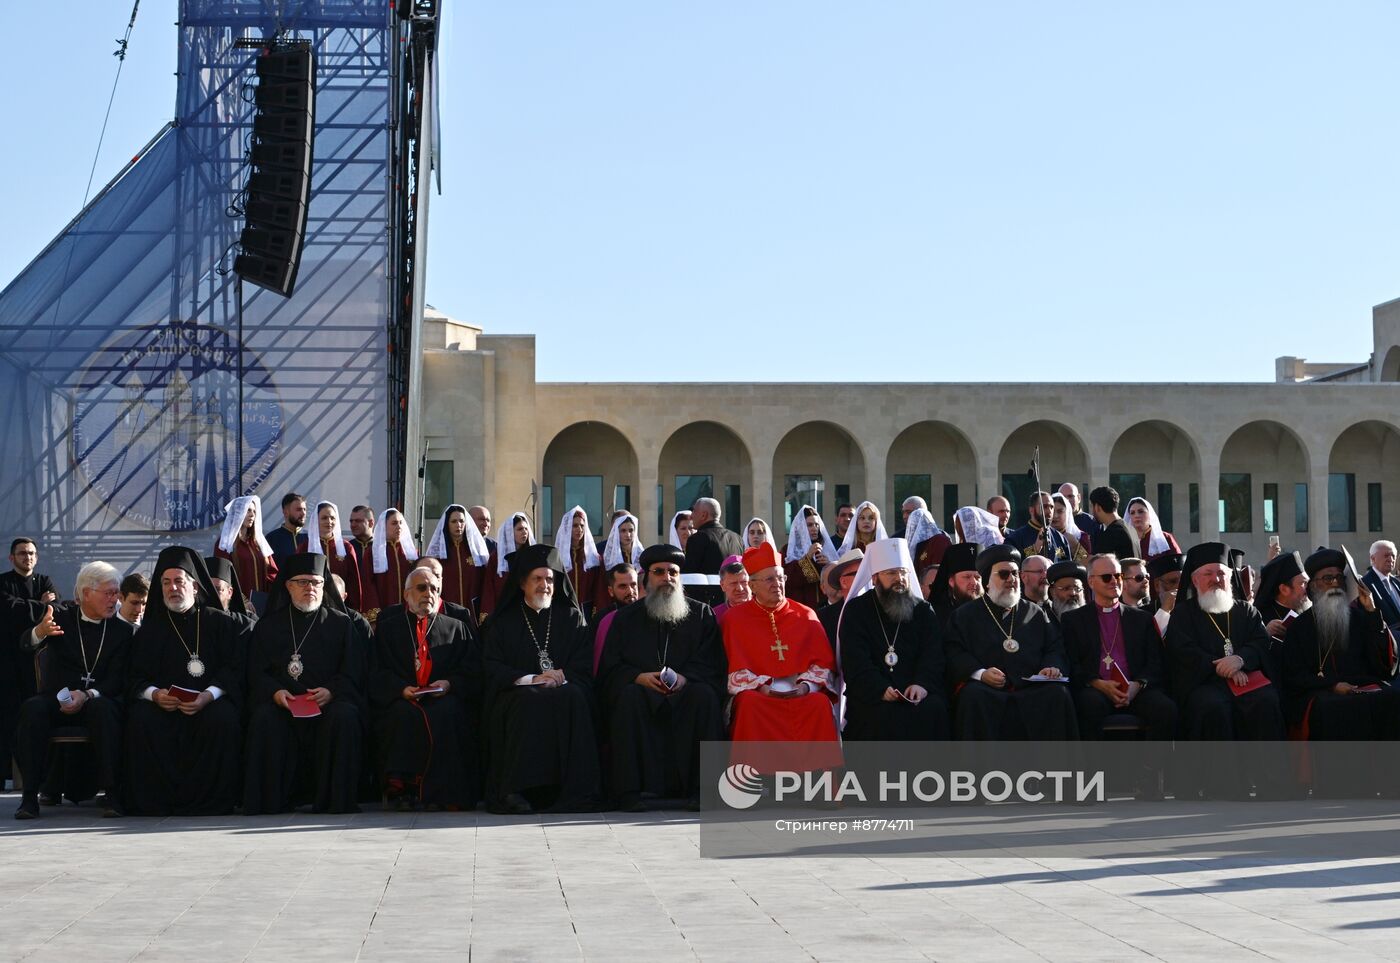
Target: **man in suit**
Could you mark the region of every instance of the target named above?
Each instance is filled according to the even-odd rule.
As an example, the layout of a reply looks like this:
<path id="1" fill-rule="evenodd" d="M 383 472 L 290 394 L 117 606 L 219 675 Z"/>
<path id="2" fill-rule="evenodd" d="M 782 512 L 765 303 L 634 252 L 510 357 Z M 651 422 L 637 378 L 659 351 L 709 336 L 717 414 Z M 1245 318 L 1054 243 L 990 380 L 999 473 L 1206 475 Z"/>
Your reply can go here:
<path id="1" fill-rule="evenodd" d="M 1371 566 L 1361 579 L 1371 593 L 1384 621 L 1392 632 L 1400 636 L 1400 581 L 1394 574 L 1397 557 L 1396 545 L 1392 542 L 1380 539 L 1371 545 L 1369 555 Z"/>
<path id="2" fill-rule="evenodd" d="M 1094 603 L 1064 613 L 1060 619 L 1070 663 L 1070 680 L 1073 688 L 1081 738 L 1088 740 L 1101 738 L 1103 721 L 1110 715 L 1121 713 L 1137 716 L 1146 726 L 1149 741 L 1167 741 L 1173 739 L 1178 709 L 1165 690 L 1167 681 L 1161 639 L 1152 616 L 1142 610 L 1121 604 L 1123 581 L 1119 561 L 1111 555 L 1095 555 L 1089 562 L 1089 583 Z"/>
<path id="3" fill-rule="evenodd" d="M 719 573 L 724 560 L 731 555 L 742 556 L 744 545 L 738 534 L 722 527 L 719 523 L 721 516 L 721 507 L 717 500 L 706 496 L 696 500 L 692 508 L 692 519 L 695 529 L 687 542 L 682 570 L 687 595 L 713 607 L 724 601 L 723 594 L 719 586 Z"/>

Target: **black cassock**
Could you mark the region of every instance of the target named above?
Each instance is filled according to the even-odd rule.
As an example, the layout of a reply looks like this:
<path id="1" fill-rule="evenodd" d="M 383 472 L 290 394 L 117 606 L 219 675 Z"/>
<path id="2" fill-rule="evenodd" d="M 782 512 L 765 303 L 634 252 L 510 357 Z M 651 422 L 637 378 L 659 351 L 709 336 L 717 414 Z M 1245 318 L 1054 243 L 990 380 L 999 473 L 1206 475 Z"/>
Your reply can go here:
<path id="1" fill-rule="evenodd" d="M 483 638 L 484 717 L 488 752 L 487 803 L 497 807 L 508 794 L 523 794 L 537 809 L 592 811 L 597 808 L 600 780 L 592 701 L 591 650 L 588 646 L 583 616 L 576 608 L 560 603 L 538 613 L 520 601 L 496 613 Z M 538 641 L 546 647 L 555 668 L 563 671 L 567 684 L 552 688 L 516 685 L 516 679 L 541 672 L 539 652 L 526 625 L 527 617 Z"/>
<path id="2" fill-rule="evenodd" d="M 1231 654 L 1241 656 L 1244 672 L 1263 671 L 1268 665 L 1269 638 L 1258 611 L 1251 604 L 1237 600 L 1228 612 L 1213 616 L 1201 609 L 1198 598 L 1179 599 L 1172 612 L 1165 637 L 1169 675 L 1179 711 L 1180 734 L 1185 740 L 1213 742 L 1265 742 L 1265 748 L 1241 746 L 1227 757 L 1215 755 L 1200 773 L 1184 766 L 1179 790 L 1191 794 L 1200 789 L 1213 798 L 1238 798 L 1247 796 L 1250 781 L 1264 794 L 1273 795 L 1284 791 L 1290 780 L 1289 764 L 1280 742 L 1285 736 L 1278 685 L 1271 684 L 1236 696 L 1225 679 L 1217 675 L 1214 662 L 1226 655 L 1227 638 Z"/>
<path id="3" fill-rule="evenodd" d="M 1400 690 L 1391 688 L 1391 640 L 1378 612 L 1367 612 L 1358 603 L 1351 603 L 1348 645 L 1343 649 L 1320 642 L 1314 610 L 1308 610 L 1291 623 L 1283 649 L 1283 689 L 1285 717 L 1289 725 L 1302 727 L 1305 737 L 1314 740 L 1372 740 L 1400 738 Z M 1357 686 L 1379 685 L 1382 691 L 1342 695 L 1332 691 L 1339 682 Z"/>
<path id="4" fill-rule="evenodd" d="M 130 815 L 219 815 L 231 813 L 237 805 L 242 741 L 241 707 L 244 696 L 244 639 L 236 622 L 223 610 L 197 605 L 184 614 L 151 609 L 133 637 L 127 702 L 125 798 Z M 163 709 L 144 696 L 148 688 L 164 689 L 174 685 L 197 691 L 216 686 L 223 694 L 194 715 Z M 188 674 L 189 649 L 196 649 L 205 671 L 197 678 Z"/>
<path id="5" fill-rule="evenodd" d="M 667 625 L 649 616 L 643 601 L 620 610 L 614 617 L 605 643 L 599 674 L 599 686 L 610 738 L 611 790 L 616 795 L 646 793 L 661 797 L 690 799 L 699 795 L 699 751 L 701 741 L 723 739 L 722 695 L 725 691 L 726 659 L 718 626 L 710 606 L 687 598 L 688 615 L 677 624 Z M 680 689 L 665 695 L 636 683 L 637 675 L 660 671 L 666 665 L 687 680 Z"/>
<path id="6" fill-rule="evenodd" d="M 39 662 L 42 667 L 42 685 L 38 693 L 25 701 L 21 708 L 16 738 L 16 757 L 26 788 L 33 791 L 44 784 L 50 761 L 49 740 L 54 731 L 67 727 L 80 727 L 88 733 L 94 764 L 90 789 L 120 793 L 120 775 L 122 707 L 133 627 L 115 617 L 93 622 L 80 618 L 79 608 L 73 607 L 56 614 L 55 621 L 63 634 L 52 635 L 40 642 Z M 98 698 L 90 698 L 76 714 L 63 714 L 56 695 L 63 689 L 98 691 Z M 26 647 L 21 647 L 28 658 L 33 653 Z"/>
<path id="7" fill-rule="evenodd" d="M 38 601 L 45 592 L 57 593 L 48 575 L 35 574 L 24 578 L 12 570 L 0 574 L 0 761 L 0 783 L 9 776 L 6 767 L 11 756 L 20 707 L 24 700 L 36 694 L 33 652 L 20 644 L 22 635 L 42 620 L 46 604 Z M 59 612 L 63 604 L 55 601 L 54 611 Z"/>
<path id="8" fill-rule="evenodd" d="M 984 596 L 959 605 L 949 620 L 945 649 L 950 683 L 962 686 L 955 697 L 955 732 L 960 740 L 1026 739 L 1061 740 L 1077 738 L 1076 710 L 1066 682 L 1025 682 L 1045 667 L 1056 667 L 1067 677 L 1070 669 L 1060 633 L 1039 605 L 1022 597 L 1013 612 L 996 605 Z M 997 667 L 1006 675 L 1006 685 L 999 689 L 972 677 L 978 670 Z"/>
<path id="9" fill-rule="evenodd" d="M 418 685 L 415 667 L 417 619 L 400 604 L 381 608 L 375 627 L 375 662 L 370 690 L 379 766 L 384 779 L 399 779 L 407 786 L 417 786 L 418 800 L 424 804 L 473 808 L 480 794 L 475 743 L 469 736 L 478 716 L 480 671 L 466 625 L 457 619 L 439 613 L 430 617 L 426 637 L 432 667 L 427 681 L 447 680 L 450 689 L 443 695 L 410 700 L 403 697 L 403 688 Z"/>
<path id="10" fill-rule="evenodd" d="M 364 696 L 366 685 L 366 652 L 353 621 L 345 614 L 324 603 L 312 614 L 289 607 L 268 612 L 253 628 L 249 653 L 249 717 L 244 798 L 245 815 L 285 812 L 300 804 L 310 803 L 315 812 L 346 813 L 359 811 L 357 800 L 363 760 Z M 333 697 L 314 718 L 294 718 L 289 710 L 272 701 L 279 689 L 298 696 L 314 688 L 327 688 Z M 303 671 L 296 680 L 287 672 L 295 648 L 299 653 Z"/>
<path id="11" fill-rule="evenodd" d="M 910 621 L 896 624 L 881 610 L 876 592 L 872 590 L 848 601 L 841 616 L 839 653 L 840 669 L 845 682 L 846 708 L 845 738 L 852 741 L 945 740 L 951 737 L 949 710 L 946 696 L 944 643 L 937 616 L 929 604 L 921 600 L 915 606 Z M 918 705 L 904 700 L 886 701 L 882 698 L 889 687 L 902 692 L 912 685 L 920 685 L 928 694 Z M 892 645 L 896 661 L 892 667 L 886 660 Z"/>

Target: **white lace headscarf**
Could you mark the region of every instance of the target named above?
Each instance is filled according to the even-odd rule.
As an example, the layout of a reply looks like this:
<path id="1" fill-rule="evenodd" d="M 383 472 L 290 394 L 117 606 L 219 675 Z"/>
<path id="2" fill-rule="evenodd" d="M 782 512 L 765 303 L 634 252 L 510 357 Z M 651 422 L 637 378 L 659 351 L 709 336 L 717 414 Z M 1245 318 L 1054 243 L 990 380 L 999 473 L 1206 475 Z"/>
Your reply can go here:
<path id="1" fill-rule="evenodd" d="M 314 554 L 323 554 L 320 531 L 319 515 L 322 508 L 327 507 L 332 509 L 335 519 L 332 540 L 336 550 L 337 557 L 341 559 L 345 558 L 346 552 L 345 540 L 340 529 L 340 519 L 338 507 L 334 503 L 327 501 L 318 501 L 315 507 L 315 522 L 306 528 L 308 552 Z"/>
<path id="2" fill-rule="evenodd" d="M 573 571 L 572 530 L 575 515 L 583 515 L 585 522 L 585 531 L 582 539 L 584 555 L 584 571 L 592 570 L 600 564 L 600 557 L 587 524 L 586 512 L 578 505 L 565 512 L 555 536 L 555 546 L 561 556 L 566 574 Z"/>
<path id="3" fill-rule="evenodd" d="M 620 527 L 623 522 L 631 521 L 634 528 L 630 558 L 626 560 L 634 566 L 638 565 L 642 551 L 639 534 L 640 525 L 636 518 L 629 513 L 623 512 L 616 516 L 612 525 L 604 550 L 602 565 L 607 572 L 624 561 L 621 554 L 620 535 Z"/>
<path id="4" fill-rule="evenodd" d="M 828 533 L 820 514 L 811 505 L 803 505 L 796 512 L 788 534 L 788 541 L 785 562 L 794 562 L 805 557 L 811 546 L 812 542 L 807 525 L 807 514 L 809 510 L 817 523 L 822 550 L 828 560 L 834 562 L 840 557 L 835 545 Z"/>
<path id="5" fill-rule="evenodd" d="M 997 516 L 975 506 L 966 506 L 957 510 L 955 516 L 961 528 L 963 541 L 976 543 L 984 548 L 1002 544 L 1004 539 L 1000 531 L 1000 522 Z"/>
<path id="6" fill-rule="evenodd" d="M 536 544 L 533 532 L 533 528 L 527 515 L 517 512 L 506 519 L 498 529 L 497 548 L 498 557 L 497 564 L 497 574 L 501 576 L 507 575 L 509 571 L 507 556 L 517 550 L 514 531 L 515 525 L 518 520 L 524 521 L 527 531 L 527 546 Z"/>
<path id="7" fill-rule="evenodd" d="M 691 517 L 691 510 L 683 510 L 675 513 L 671 521 L 668 536 L 668 542 L 677 548 L 684 548 L 681 543 L 677 530 L 677 521 L 683 517 Z"/>
<path id="8" fill-rule="evenodd" d="M 905 538 L 911 551 L 927 540 L 943 533 L 930 511 L 923 508 L 912 510 L 907 523 Z"/>
<path id="9" fill-rule="evenodd" d="M 867 507 L 873 510 L 876 515 L 876 530 L 873 537 L 873 541 L 881 541 L 887 539 L 888 535 L 878 508 L 874 503 L 867 500 L 860 503 L 855 510 L 839 551 L 838 555 L 842 555 L 856 546 L 856 539 L 860 514 Z"/>
<path id="10" fill-rule="evenodd" d="M 390 508 L 380 514 L 374 525 L 374 540 L 372 548 L 373 562 L 373 573 L 382 574 L 388 571 L 387 542 L 387 521 L 390 514 L 400 516 L 400 525 L 398 543 L 406 559 L 410 562 L 416 562 L 419 556 L 411 535 L 407 521 L 398 509 Z"/>
<path id="11" fill-rule="evenodd" d="M 462 504 L 453 503 L 444 510 L 425 551 L 425 555 L 446 560 L 449 536 L 446 526 L 449 515 L 455 511 L 463 512 L 465 522 L 464 537 L 475 565 L 484 567 L 489 557 L 489 548 L 484 538 Z"/>
<path id="12" fill-rule="evenodd" d="M 225 507 L 226 514 L 219 538 L 219 548 L 226 553 L 233 553 L 249 507 L 254 511 L 253 524 L 254 539 L 263 558 L 272 556 L 273 552 L 262 530 L 263 523 L 260 499 L 258 495 L 248 495 L 236 498 Z"/>

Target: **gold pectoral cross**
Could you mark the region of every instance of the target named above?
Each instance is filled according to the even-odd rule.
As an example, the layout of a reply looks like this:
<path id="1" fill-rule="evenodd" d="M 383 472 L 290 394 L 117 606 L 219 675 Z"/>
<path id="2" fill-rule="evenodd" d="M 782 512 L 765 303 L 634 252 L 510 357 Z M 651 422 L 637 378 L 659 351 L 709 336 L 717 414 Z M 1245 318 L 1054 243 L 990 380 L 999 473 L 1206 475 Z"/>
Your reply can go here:
<path id="1" fill-rule="evenodd" d="M 773 646 L 770 647 L 770 651 L 776 652 L 779 661 L 785 661 L 784 653 L 789 647 L 784 644 L 780 638 L 777 638 Z"/>
<path id="2" fill-rule="evenodd" d="M 1114 659 L 1109 655 L 1105 655 L 1102 661 L 1104 666 L 1108 667 L 1112 666 Z"/>

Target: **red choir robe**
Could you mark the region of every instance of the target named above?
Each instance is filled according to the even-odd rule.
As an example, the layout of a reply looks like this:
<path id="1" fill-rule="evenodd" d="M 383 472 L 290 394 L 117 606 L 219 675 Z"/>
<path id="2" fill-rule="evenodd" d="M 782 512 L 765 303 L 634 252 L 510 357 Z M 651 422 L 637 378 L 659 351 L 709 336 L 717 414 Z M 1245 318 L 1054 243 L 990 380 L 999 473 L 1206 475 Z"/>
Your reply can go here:
<path id="1" fill-rule="evenodd" d="M 834 658 L 827 636 L 813 609 L 787 598 L 779 608 L 770 611 L 754 600 L 729 608 L 721 630 L 729 667 L 728 690 L 733 697 L 731 734 L 734 742 L 831 742 L 835 748 L 837 736 L 833 706 L 836 695 L 833 676 Z M 800 697 L 783 697 L 764 694 L 758 690 L 775 679 L 793 679 L 810 683 L 815 691 Z M 814 766 L 839 764 L 839 750 L 834 758 L 812 762 Z M 760 771 L 772 768 L 753 761 Z"/>
<path id="2" fill-rule="evenodd" d="M 814 609 L 820 606 L 823 600 L 820 581 L 820 573 L 816 564 L 807 556 L 792 562 L 785 562 L 783 567 L 787 580 L 785 590 L 787 598 Z M 781 552 L 786 556 L 787 548 L 785 544 Z"/>
<path id="3" fill-rule="evenodd" d="M 339 557 L 333 541 L 322 539 L 321 548 L 327 559 L 327 567 L 331 573 L 340 575 L 346 586 L 345 604 L 357 611 L 363 612 L 363 597 L 358 556 L 353 541 L 342 539 L 346 552 L 344 559 Z M 307 533 L 303 531 L 298 537 L 298 551 L 304 553 L 308 551 Z"/>
<path id="4" fill-rule="evenodd" d="M 603 569 L 600 561 L 594 568 L 585 570 L 585 555 L 581 546 L 573 551 L 572 570 L 565 574 L 574 587 L 575 595 L 587 618 L 592 619 L 602 581 Z"/>
<path id="5" fill-rule="evenodd" d="M 443 571 L 443 600 L 471 609 L 474 614 L 478 614 L 483 582 L 487 571 L 493 571 L 489 558 L 486 566 L 477 566 L 465 536 L 460 542 L 454 543 L 450 537 L 444 535 L 446 543 L 446 558 L 442 559 Z"/>
<path id="6" fill-rule="evenodd" d="M 386 544 L 386 572 L 373 574 L 371 583 L 377 600 L 376 607 L 381 609 L 402 603 L 404 581 L 416 563 L 408 560 L 400 544 L 396 541 Z"/>
<path id="7" fill-rule="evenodd" d="M 241 590 L 248 594 L 269 591 L 276 579 L 278 569 L 274 556 L 262 556 L 255 540 L 245 540 L 241 534 L 235 540 L 233 553 L 223 551 L 216 542 L 214 555 L 231 561 L 236 572 Z"/>
<path id="8" fill-rule="evenodd" d="M 351 543 L 355 548 L 358 557 L 363 607 L 359 610 L 373 622 L 378 610 L 383 607 L 379 600 L 373 569 L 373 537 L 365 540 L 353 539 Z"/>
<path id="9" fill-rule="evenodd" d="M 1138 557 L 1146 561 L 1157 556 L 1148 555 L 1152 532 L 1151 530 L 1147 536 L 1138 538 L 1139 550 Z M 1168 532 L 1161 532 L 1169 547 L 1167 551 L 1156 553 L 1159 555 L 1180 554 L 1180 549 L 1172 534 Z"/>
<path id="10" fill-rule="evenodd" d="M 916 572 L 921 578 L 929 568 L 940 565 L 944 554 L 951 544 L 951 539 L 947 534 L 940 532 L 914 546 L 913 556 Z"/>

